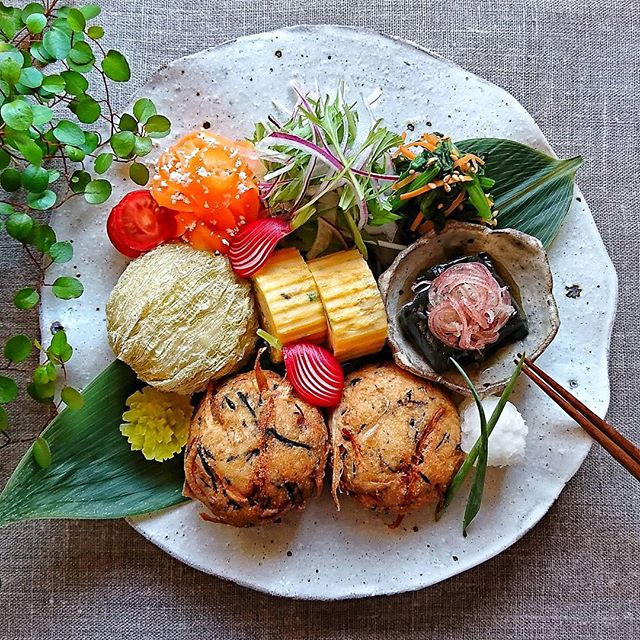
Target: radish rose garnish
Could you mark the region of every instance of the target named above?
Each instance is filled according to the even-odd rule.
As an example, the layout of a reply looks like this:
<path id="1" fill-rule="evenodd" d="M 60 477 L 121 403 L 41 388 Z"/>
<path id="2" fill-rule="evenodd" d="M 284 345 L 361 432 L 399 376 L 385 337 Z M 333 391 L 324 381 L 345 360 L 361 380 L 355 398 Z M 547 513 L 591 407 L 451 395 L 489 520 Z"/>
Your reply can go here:
<path id="1" fill-rule="evenodd" d="M 281 349 L 286 371 L 286 376 L 299 397 L 311 404 L 320 407 L 334 407 L 339 403 L 342 396 L 344 385 L 344 373 L 340 364 L 333 354 L 323 347 L 310 343 L 300 342 L 283 346 L 277 338 L 260 328 L 256 333 L 275 349 Z"/>
<path id="2" fill-rule="evenodd" d="M 231 239 L 228 254 L 228 258 L 235 273 L 242 277 L 247 278 L 258 272 L 266 262 L 280 240 L 290 233 L 292 229 L 287 222 L 279 218 L 262 218 L 247 224 Z"/>
<path id="3" fill-rule="evenodd" d="M 428 294 L 429 302 L 428 325 L 433 335 L 450 347 L 463 350 L 481 350 L 499 339 L 499 332 L 515 312 L 508 289 L 500 285 L 486 266 L 477 262 L 454 265 L 448 268 L 432 281 Z"/>

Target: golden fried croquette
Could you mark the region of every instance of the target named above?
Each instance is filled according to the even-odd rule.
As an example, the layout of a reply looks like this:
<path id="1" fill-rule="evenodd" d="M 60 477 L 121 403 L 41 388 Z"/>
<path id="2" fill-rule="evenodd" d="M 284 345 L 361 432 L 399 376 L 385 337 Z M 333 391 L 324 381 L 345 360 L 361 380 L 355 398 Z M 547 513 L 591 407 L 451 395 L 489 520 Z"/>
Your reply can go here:
<path id="1" fill-rule="evenodd" d="M 396 515 L 398 524 L 404 514 L 439 500 L 464 458 L 459 446 L 461 437 L 459 416 L 456 408 L 444 391 L 436 385 L 414 376 L 390 363 L 365 366 L 347 376 L 342 401 L 333 412 L 330 422 L 333 457 L 333 495 L 339 509 L 338 490 L 350 494 L 365 507 L 385 513 Z"/>
<path id="2" fill-rule="evenodd" d="M 192 421 L 185 456 L 185 474 L 184 495 L 200 501 L 209 511 L 201 516 L 211 521 L 239 526 L 248 526 L 270 522 L 293 508 L 304 508 L 306 500 L 321 491 L 328 452 L 328 434 L 322 415 L 318 410 L 295 396 L 289 383 L 274 372 L 262 371 L 257 366 L 256 371 L 235 376 L 218 385 L 211 384 Z"/>

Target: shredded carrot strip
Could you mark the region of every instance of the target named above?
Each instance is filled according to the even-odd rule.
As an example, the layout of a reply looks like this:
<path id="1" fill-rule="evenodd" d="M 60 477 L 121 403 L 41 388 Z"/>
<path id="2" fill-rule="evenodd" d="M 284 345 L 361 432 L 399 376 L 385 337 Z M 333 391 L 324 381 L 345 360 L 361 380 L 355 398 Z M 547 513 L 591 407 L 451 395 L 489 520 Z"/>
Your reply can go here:
<path id="1" fill-rule="evenodd" d="M 391 189 L 395 191 L 400 189 L 410 183 L 421 174 L 419 173 L 414 173 L 407 176 L 403 179 L 393 185 L 392 185 Z"/>
<path id="2" fill-rule="evenodd" d="M 424 214 L 420 211 L 415 218 L 410 226 L 410 230 L 414 233 L 424 218 Z"/>
<path id="3" fill-rule="evenodd" d="M 483 160 L 474 154 L 468 153 L 462 157 L 455 161 L 453 165 L 454 168 L 460 167 L 464 172 L 468 172 L 469 168 L 468 165 L 469 161 L 473 160 L 479 164 L 484 164 Z"/>
<path id="4" fill-rule="evenodd" d="M 401 147 L 400 148 L 400 153 L 406 158 L 410 160 L 414 160 L 417 156 L 418 155 L 409 150 L 407 146 L 403 146 Z"/>
<path id="5" fill-rule="evenodd" d="M 465 191 L 461 191 L 458 195 L 447 209 L 443 213 L 444 216 L 448 216 L 451 213 L 461 204 L 464 199 L 465 195 Z"/>
<path id="6" fill-rule="evenodd" d="M 422 224 L 418 229 L 418 234 L 423 235 L 433 230 L 434 228 L 432 221 L 428 220 Z"/>
<path id="7" fill-rule="evenodd" d="M 436 135 L 428 133 L 426 133 L 422 135 L 422 139 L 427 142 L 428 142 L 434 146 L 434 148 L 439 144 L 440 140 Z"/>
<path id="8" fill-rule="evenodd" d="M 400 199 L 403 200 L 412 199 L 410 198 L 416 197 L 433 189 L 440 187 L 444 185 L 444 180 L 436 180 L 424 186 L 409 192 L 400 195 Z M 435 184 L 435 187 L 430 186 Z"/>
<path id="9" fill-rule="evenodd" d="M 431 143 L 432 142 L 424 141 L 418 141 L 411 143 L 407 146 L 412 146 L 424 148 L 430 151 L 434 151 L 436 147 L 437 146 Z"/>

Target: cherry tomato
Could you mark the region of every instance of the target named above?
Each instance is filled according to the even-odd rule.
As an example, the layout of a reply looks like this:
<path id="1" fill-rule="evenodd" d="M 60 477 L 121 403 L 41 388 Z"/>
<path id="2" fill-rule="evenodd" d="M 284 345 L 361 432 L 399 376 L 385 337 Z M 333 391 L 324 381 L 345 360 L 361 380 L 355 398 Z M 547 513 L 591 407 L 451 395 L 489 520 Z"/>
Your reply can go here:
<path id="1" fill-rule="evenodd" d="M 139 190 L 128 193 L 112 210 L 107 221 L 107 233 L 114 247 L 120 252 L 129 257 L 136 257 L 142 253 L 150 250 L 167 241 L 176 237 L 176 227 L 175 212 L 157 204 L 148 190 Z"/>

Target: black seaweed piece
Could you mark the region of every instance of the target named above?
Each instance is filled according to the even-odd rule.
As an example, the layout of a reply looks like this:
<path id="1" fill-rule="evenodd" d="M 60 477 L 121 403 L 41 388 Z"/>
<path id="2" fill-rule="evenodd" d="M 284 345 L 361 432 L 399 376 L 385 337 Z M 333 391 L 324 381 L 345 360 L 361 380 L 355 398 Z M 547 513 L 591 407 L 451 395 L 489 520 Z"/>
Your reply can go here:
<path id="1" fill-rule="evenodd" d="M 520 340 L 527 336 L 529 332 L 527 318 L 515 293 L 500 276 L 488 253 L 481 252 L 477 254 L 460 258 L 449 262 L 436 265 L 420 273 L 412 287 L 414 294 L 413 300 L 402 307 L 399 316 L 399 323 L 403 332 L 410 341 L 425 357 L 436 373 L 442 373 L 451 368 L 450 358 L 454 357 L 460 364 L 479 363 L 506 344 Z M 447 346 L 431 333 L 428 326 L 428 293 L 432 281 L 448 268 L 457 264 L 479 262 L 488 268 L 500 286 L 507 286 L 511 295 L 511 302 L 516 311 L 499 332 L 499 339 L 481 351 L 473 350 L 459 350 Z"/>

